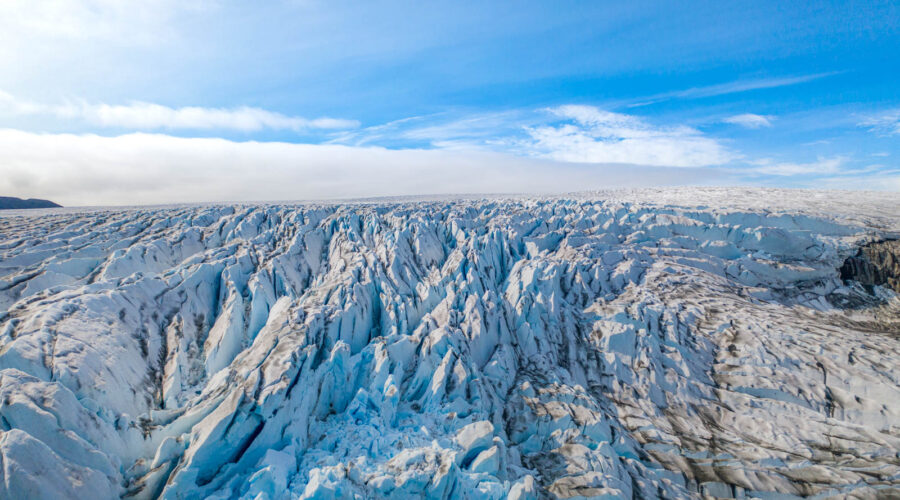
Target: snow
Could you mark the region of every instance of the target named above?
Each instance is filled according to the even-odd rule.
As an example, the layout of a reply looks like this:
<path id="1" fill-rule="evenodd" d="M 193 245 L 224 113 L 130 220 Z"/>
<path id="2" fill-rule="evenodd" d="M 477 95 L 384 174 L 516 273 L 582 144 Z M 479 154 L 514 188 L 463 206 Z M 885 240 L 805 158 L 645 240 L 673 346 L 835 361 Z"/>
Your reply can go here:
<path id="1" fill-rule="evenodd" d="M 568 196 L 394 200 L 336 203 L 206 205 L 119 209 L 57 209 L 0 218 L 0 498 L 544 498 L 627 498 L 636 497 L 891 495 L 900 487 L 900 383 L 897 363 L 900 298 L 890 289 L 842 282 L 838 269 L 861 244 L 900 235 L 900 195 L 883 193 L 690 188 L 584 193 Z"/>

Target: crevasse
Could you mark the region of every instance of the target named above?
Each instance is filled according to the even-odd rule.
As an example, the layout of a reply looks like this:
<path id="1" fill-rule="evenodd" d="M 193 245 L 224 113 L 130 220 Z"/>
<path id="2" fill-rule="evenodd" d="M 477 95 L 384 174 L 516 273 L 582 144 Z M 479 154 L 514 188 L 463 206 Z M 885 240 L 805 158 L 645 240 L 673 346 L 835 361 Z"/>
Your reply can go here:
<path id="1" fill-rule="evenodd" d="M 662 497 L 885 494 L 900 486 L 900 387 L 896 362 L 900 301 L 893 290 L 841 280 L 840 267 L 860 246 L 885 232 L 884 220 L 746 209 L 583 198 L 560 199 L 454 200 L 387 203 L 209 206 L 69 212 L 0 220 L 0 498 L 511 498 Z"/>

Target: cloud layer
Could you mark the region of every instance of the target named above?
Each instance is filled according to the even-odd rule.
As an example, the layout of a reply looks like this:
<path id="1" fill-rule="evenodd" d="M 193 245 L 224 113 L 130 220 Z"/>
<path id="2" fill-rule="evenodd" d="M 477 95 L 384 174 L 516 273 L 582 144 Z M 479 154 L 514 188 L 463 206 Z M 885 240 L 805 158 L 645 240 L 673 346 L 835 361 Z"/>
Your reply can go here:
<path id="1" fill-rule="evenodd" d="M 48 115 L 63 119 L 80 120 L 95 126 L 123 128 L 134 130 L 181 129 L 203 130 L 208 129 L 233 130 L 244 132 L 252 132 L 264 129 L 301 131 L 313 129 L 345 129 L 357 127 L 359 123 L 354 120 L 327 118 L 309 119 L 284 115 L 279 113 L 246 106 L 231 109 L 198 107 L 193 106 L 176 108 L 145 102 L 134 102 L 127 105 L 93 104 L 82 100 L 58 105 L 51 105 L 18 99 L 11 95 L 0 91 L 0 113 L 19 115 Z"/>
<path id="2" fill-rule="evenodd" d="M 136 133 L 113 137 L 66 134 L 42 134 L 0 129 L 0 192 L 48 198 L 69 205 L 184 203 L 198 201 L 296 200 L 427 194 L 524 192 L 545 193 L 632 186 L 730 183 L 727 173 L 709 168 L 679 169 L 614 165 L 577 165 L 490 152 L 409 149 L 393 150 L 376 147 L 353 147 L 337 145 L 311 145 L 270 142 L 242 142 L 205 138 L 182 138 L 165 135 Z"/>
<path id="3" fill-rule="evenodd" d="M 161 134 L 131 133 L 110 137 L 81 133 L 50 134 L 0 128 L 0 193 L 18 196 L 48 198 L 68 205 L 181 203 L 199 201 L 252 201 L 325 199 L 427 194 L 492 193 L 554 193 L 606 188 L 659 185 L 756 184 L 801 187 L 852 185 L 857 188 L 897 189 L 900 173 L 889 165 L 871 164 L 837 152 L 818 151 L 815 162 L 801 154 L 754 158 L 733 147 L 733 143 L 708 131 L 677 123 L 665 123 L 585 105 L 569 105 L 548 109 L 522 109 L 480 114 L 444 113 L 407 118 L 361 129 L 355 121 L 321 118 L 312 120 L 249 107 L 226 109 L 195 107 L 176 108 L 138 101 L 127 105 L 94 104 L 82 100 L 55 105 L 25 100 L 0 92 L 0 114 L 8 117 L 47 116 L 57 121 L 81 121 L 89 131 L 107 128 L 135 131 L 170 130 L 226 130 L 247 132 L 251 138 L 273 137 L 258 130 L 329 131 L 325 145 L 181 137 Z M 747 113 L 696 121 L 706 125 L 725 122 L 748 128 L 772 127 L 772 117 Z M 897 127 L 897 116 L 886 113 L 862 125 L 892 134 Z M 782 129 L 788 118 L 782 117 L 777 126 Z"/>

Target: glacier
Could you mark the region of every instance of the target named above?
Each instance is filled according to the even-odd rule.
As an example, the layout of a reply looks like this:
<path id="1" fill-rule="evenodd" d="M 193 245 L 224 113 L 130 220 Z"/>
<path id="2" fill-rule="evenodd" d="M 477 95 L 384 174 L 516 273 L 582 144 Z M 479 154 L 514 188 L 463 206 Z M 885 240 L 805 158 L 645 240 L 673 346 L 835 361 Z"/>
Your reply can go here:
<path id="1" fill-rule="evenodd" d="M 876 248 L 900 236 L 900 195 L 893 193 L 720 188 L 614 190 L 549 197 L 512 196 L 49 210 L 0 216 L 0 498 L 260 499 L 403 498 L 535 499 L 540 498 L 895 498 L 900 495 L 900 270 L 900 252 Z"/>

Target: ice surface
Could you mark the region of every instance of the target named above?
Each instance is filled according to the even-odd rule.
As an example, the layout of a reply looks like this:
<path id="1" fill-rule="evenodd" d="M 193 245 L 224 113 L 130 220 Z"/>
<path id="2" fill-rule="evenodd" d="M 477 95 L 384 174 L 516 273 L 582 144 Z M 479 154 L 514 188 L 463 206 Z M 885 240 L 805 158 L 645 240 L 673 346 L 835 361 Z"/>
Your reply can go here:
<path id="1" fill-rule="evenodd" d="M 703 495 L 774 498 L 815 495 L 889 496 L 900 493 L 899 297 L 888 288 L 841 281 L 840 266 L 865 243 L 898 236 L 900 199 L 896 194 L 729 189 L 681 189 L 604 192 L 552 198 L 457 199 L 45 211 L 0 219 L 0 498 L 545 498 L 695 498 Z"/>

